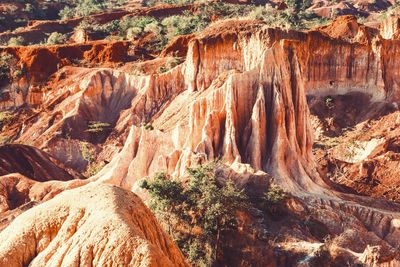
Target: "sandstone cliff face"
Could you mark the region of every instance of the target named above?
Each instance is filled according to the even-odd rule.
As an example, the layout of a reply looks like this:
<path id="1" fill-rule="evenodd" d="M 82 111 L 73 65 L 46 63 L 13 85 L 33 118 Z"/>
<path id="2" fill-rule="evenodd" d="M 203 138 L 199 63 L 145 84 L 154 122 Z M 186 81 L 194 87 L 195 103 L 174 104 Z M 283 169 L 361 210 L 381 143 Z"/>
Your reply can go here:
<path id="1" fill-rule="evenodd" d="M 391 57 L 398 49 L 397 41 L 373 39 L 374 32 L 363 26 L 358 25 L 354 18 L 346 17 L 334 27 L 340 29 L 340 33 L 333 33 L 329 27 L 306 33 L 264 28 L 259 23 L 246 21 L 219 24 L 189 41 L 186 62 L 165 73 L 142 76 L 135 76 L 105 69 L 79 72 L 66 80 L 55 83 L 60 89 L 44 98 L 44 109 L 53 110 L 28 123 L 19 138 L 56 154 L 64 162 L 68 157 L 56 151 L 60 144 L 69 148 L 74 155 L 79 154 L 77 147 L 67 140 L 65 136 L 102 143 L 109 136 L 99 157 L 108 162 L 117 154 L 126 140 L 125 147 L 118 157 L 125 161 L 115 159 L 99 177 L 103 180 L 122 176 L 129 188 L 139 179 L 162 169 L 182 175 L 186 167 L 200 161 L 221 158 L 229 163 L 237 162 L 249 164 L 256 169 L 267 171 L 278 177 L 294 191 L 304 187 L 308 190 L 323 191 L 317 184 L 324 185 L 313 173 L 313 162 L 311 154 L 312 135 L 309 123 L 306 95 L 323 95 L 359 92 L 372 96 L 373 101 L 395 100 L 399 97 L 397 81 L 398 77 L 396 57 Z M 100 121 L 110 123 L 114 128 L 110 134 L 96 140 L 85 131 L 89 121 Z M 155 131 L 147 130 L 140 125 L 148 123 L 154 127 Z M 336 39 L 345 34 L 349 37 L 346 41 Z M 123 163 L 126 172 L 120 172 Z M 79 86 L 75 83 L 80 79 Z"/>
<path id="2" fill-rule="evenodd" d="M 139 180 L 163 170 L 175 175 L 185 176 L 186 167 L 206 161 L 220 159 L 235 169 L 247 166 L 255 171 L 264 171 L 272 174 L 281 186 L 295 195 L 303 198 L 311 208 L 319 211 L 317 217 L 328 226 L 329 231 L 338 235 L 354 228 L 360 232 L 359 236 L 347 239 L 355 243 L 358 237 L 375 245 L 382 243 L 387 247 L 396 247 L 400 236 L 398 221 L 400 217 L 397 206 L 365 198 L 336 192 L 317 173 L 311 149 L 313 141 L 307 97 L 323 97 L 331 94 L 360 93 L 375 101 L 396 101 L 400 95 L 398 85 L 399 75 L 396 55 L 399 45 L 396 40 L 383 40 L 372 31 L 355 23 L 354 19 L 347 18 L 339 33 L 332 33 L 330 27 L 305 33 L 266 28 L 256 22 L 242 21 L 220 23 L 190 40 L 185 62 L 164 73 L 139 76 L 105 68 L 90 70 L 71 68 L 65 68 L 57 73 L 68 78 L 55 79 L 56 90 L 46 95 L 41 108 L 46 111 L 24 121 L 24 127 L 17 128 L 18 138 L 45 149 L 64 162 L 81 157 L 78 142 L 85 140 L 96 144 L 99 151 L 98 158 L 110 163 L 100 172 L 88 180 L 100 184 L 105 182 L 138 192 Z M 92 136 L 86 131 L 89 121 L 107 122 L 113 126 L 111 132 L 98 136 Z M 360 253 L 365 249 L 363 245 L 354 249 Z M 338 39 L 342 34 L 346 34 L 346 40 Z"/>
<path id="3" fill-rule="evenodd" d="M 0 233 L 0 266 L 142 266 L 186 266 L 185 260 L 179 250 L 169 237 L 162 231 L 155 218 L 137 196 L 132 193 L 119 188 L 105 185 L 96 185 L 72 190 L 63 193 L 51 200 L 29 210 L 21 215 L 8 227 Z"/>
<path id="4" fill-rule="evenodd" d="M 368 95 L 374 101 L 394 101 L 398 95 L 397 86 L 387 78 L 385 63 L 393 52 L 385 44 L 361 43 L 355 40 L 344 42 L 317 32 L 301 33 L 265 29 L 255 24 L 243 22 L 235 25 L 231 33 L 228 28 L 223 34 L 216 34 L 225 25 L 218 25 L 216 31 L 211 30 L 190 41 L 186 62 L 162 76 L 182 78 L 177 73 L 183 72 L 184 88 L 157 87 L 158 96 L 147 94 L 146 101 L 152 103 L 159 101 L 162 105 L 154 105 L 148 111 L 144 107 L 144 115 L 138 119 L 153 126 L 154 130 L 133 123 L 123 149 L 93 180 L 115 184 L 136 191 L 138 187 L 138 180 L 162 170 L 178 175 L 184 175 L 187 166 L 214 159 L 221 159 L 228 164 L 247 163 L 256 170 L 266 171 L 274 176 L 280 185 L 295 195 L 305 198 L 309 206 L 319 211 L 318 219 L 327 225 L 330 232 L 339 235 L 357 226 L 360 239 L 371 244 L 385 244 L 386 248 L 397 246 L 400 233 L 397 223 L 400 216 L 398 207 L 332 191 L 317 173 L 311 152 L 312 134 L 306 96 L 319 96 L 356 92 Z M 394 80 L 399 80 L 394 67 L 390 72 Z M 365 246 L 354 249 L 362 253 Z M 359 242 L 354 238 L 348 238 L 349 242 Z M 341 56 L 332 58 L 333 51 Z M 396 46 L 395 41 L 388 41 L 391 45 Z M 133 101 L 142 101 L 140 96 Z M 150 86 L 150 93 L 155 90 Z"/>
<path id="5" fill-rule="evenodd" d="M 67 181 L 69 180 L 83 178 L 80 174 L 71 170 L 66 170 L 65 167 L 48 154 L 33 147 L 21 145 L 6 145 L 0 147 L 0 176 L 12 173 L 18 173 L 40 182 L 54 180 Z"/>
<path id="6" fill-rule="evenodd" d="M 381 29 L 380 30 L 381 34 L 384 39 L 399 39 L 400 37 L 400 18 L 397 16 L 391 15 L 386 18 L 381 25 Z"/>
<path id="7" fill-rule="evenodd" d="M 296 71 L 299 71 L 299 65 L 285 42 L 277 42 L 274 47 L 268 48 L 277 36 L 287 34 L 279 32 L 270 34 L 270 30 L 262 31 L 251 37 L 249 33 L 259 25 L 243 24 L 236 26 L 244 28 L 240 34 L 229 33 L 224 36 L 203 36 L 190 42 L 187 63 L 170 71 L 169 75 L 183 70 L 187 89 L 180 95 L 172 94 L 148 95 L 152 102 L 166 102 L 164 98 L 168 99 L 168 106 L 161 109 L 154 107 L 142 118 L 154 125 L 154 132 L 133 125 L 123 151 L 98 177 L 102 179 L 121 177 L 129 181 L 128 186 L 137 179 L 151 174 L 160 169 L 165 169 L 182 175 L 188 165 L 219 158 L 229 163 L 237 162 L 248 163 L 256 169 L 280 172 L 278 176 L 287 178 L 305 174 L 303 163 L 308 165 L 307 159 L 311 144 L 310 136 L 307 132 L 307 122 L 304 117 L 307 113 L 303 83 L 297 80 Z M 260 48 L 250 53 L 250 46 Z M 297 186 L 288 179 L 287 183 L 292 185 L 293 189 Z M 278 67 L 277 61 L 288 63 Z M 120 172 L 123 165 L 127 172 Z M 154 114 L 150 120 L 145 117 Z M 299 158 L 289 156 L 299 154 Z M 154 142 L 160 145 L 153 146 Z"/>
<path id="8" fill-rule="evenodd" d="M 393 53 L 395 43 L 379 45 L 368 38 L 364 44 L 352 38 L 365 29 L 356 25 L 348 42 L 330 39 L 329 31 L 303 33 L 266 29 L 253 22 L 236 22 L 235 26 L 218 25 L 190 41 L 185 63 L 162 75 L 157 79 L 174 79 L 175 83 L 157 83 L 147 89 L 146 96 L 138 95 L 133 99 L 135 119 L 123 151 L 98 177 L 105 181 L 110 177 L 124 177 L 129 188 L 134 181 L 162 169 L 182 175 L 186 166 L 201 161 L 220 158 L 229 163 L 238 162 L 247 163 L 256 169 L 267 171 L 282 179 L 294 192 L 303 187 L 308 190 L 323 191 L 315 182 L 322 184 L 312 173 L 311 138 L 306 95 L 323 95 L 359 92 L 370 95 L 374 101 L 397 98 L 396 69 L 386 72 L 386 66 L 396 59 L 385 56 Z M 138 121 L 151 123 L 155 130 L 151 131 L 138 127 Z M 126 172 L 120 173 L 123 164 Z M 146 106 L 137 104 L 146 101 Z M 125 165 L 132 161 L 131 168 Z"/>

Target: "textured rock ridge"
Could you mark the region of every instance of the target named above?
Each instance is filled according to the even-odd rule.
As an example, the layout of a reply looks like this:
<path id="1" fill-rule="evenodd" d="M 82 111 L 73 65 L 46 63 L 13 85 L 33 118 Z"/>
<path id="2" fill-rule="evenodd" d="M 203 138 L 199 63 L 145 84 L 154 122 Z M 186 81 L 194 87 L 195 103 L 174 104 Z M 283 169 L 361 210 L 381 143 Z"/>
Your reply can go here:
<path id="1" fill-rule="evenodd" d="M 113 161 L 97 178 L 118 180 L 130 188 L 139 179 L 162 169 L 182 176 L 186 167 L 201 161 L 221 158 L 228 163 L 236 162 L 250 164 L 254 169 L 267 171 L 279 178 L 293 191 L 297 192 L 299 188 L 319 192 L 325 184 L 315 175 L 311 153 L 312 137 L 308 119 L 306 96 L 360 92 L 368 95 L 375 101 L 393 101 L 399 97 L 397 80 L 399 74 L 396 69 L 397 59 L 388 55 L 396 54 L 398 45 L 396 40 L 381 40 L 379 33 L 357 23 L 354 17 L 348 16 L 334 22 L 335 27 L 327 26 L 316 31 L 300 32 L 266 28 L 254 21 L 231 21 L 219 23 L 189 41 L 186 61 L 166 73 L 137 76 L 107 69 L 83 70 L 64 68 L 57 75 L 69 78 L 56 81 L 59 91 L 44 96 L 42 106 L 45 111 L 24 122 L 24 126 L 18 129 L 18 139 L 47 150 L 69 166 L 82 168 L 83 160 L 80 156 L 78 138 L 102 144 L 100 158 L 106 162 Z M 100 121 L 112 125 L 112 131 L 96 137 L 86 131 L 89 121 Z M 346 34 L 346 40 L 337 39 Z M 331 32 L 334 27 L 340 32 Z"/>
<path id="2" fill-rule="evenodd" d="M 381 34 L 384 39 L 399 39 L 400 37 L 400 19 L 398 16 L 392 15 L 390 16 L 388 16 L 383 22 L 381 26 Z"/>
<path id="3" fill-rule="evenodd" d="M 16 216 L 38 204 L 51 199 L 58 194 L 66 190 L 82 186 L 88 183 L 88 180 L 76 179 L 68 181 L 55 181 L 39 182 L 31 179 L 18 173 L 14 173 L 6 175 L 0 176 L 0 230 L 4 229 L 7 226 L 16 218 Z"/>
<path id="4" fill-rule="evenodd" d="M 357 42 L 334 41 L 324 34 L 317 32 L 303 33 L 264 28 L 256 22 L 238 22 L 230 27 L 222 24 L 212 28 L 190 41 L 185 63 L 160 76 L 177 77 L 174 87 L 162 86 L 148 91 L 167 92 L 157 95 L 147 93 L 144 101 L 162 103 L 148 110 L 144 108 L 144 114 L 139 120 L 151 123 L 156 130 L 149 131 L 134 125 L 119 159 L 115 159 L 99 176 L 103 180 L 118 176 L 132 181 L 126 185 L 132 186 L 134 181 L 162 169 L 182 175 L 186 166 L 200 161 L 220 158 L 229 163 L 237 162 L 249 164 L 256 169 L 267 171 L 283 179 L 285 185 L 295 192 L 300 188 L 318 191 L 322 190 L 317 184 L 324 185 L 313 173 L 313 163 L 311 154 L 312 136 L 308 118 L 309 113 L 305 95 L 359 91 L 369 94 L 376 100 L 390 98 L 394 90 L 386 87 L 382 76 L 381 61 L 373 49 Z M 144 97 L 134 98 L 135 103 L 142 103 Z M 367 68 L 360 68 L 365 62 L 369 62 Z M 335 52 L 339 55 L 333 60 L 331 55 Z M 125 174 L 120 173 L 121 168 L 126 170 Z M 132 161 L 131 168 L 125 165 Z M 120 174 L 115 176 L 112 170 Z M 154 142 L 161 145 L 153 146 Z"/>
<path id="5" fill-rule="evenodd" d="M 400 214 L 398 205 L 337 191 L 319 176 L 312 152 L 313 137 L 307 98 L 356 93 L 373 102 L 393 102 L 399 99 L 399 76 L 397 55 L 399 47 L 398 40 L 386 40 L 375 30 L 358 24 L 354 17 L 347 16 L 315 31 L 301 32 L 267 28 L 255 21 L 228 21 L 217 23 L 199 35 L 187 38 L 186 60 L 172 69 L 147 75 L 135 75 L 107 68 L 91 69 L 64 67 L 51 78 L 57 89 L 43 94 L 37 102 L 40 111 L 18 124 L 6 130 L 15 134 L 15 140 L 26 142 L 46 150 L 68 166 L 83 170 L 82 142 L 88 141 L 95 151 L 94 158 L 107 164 L 98 174 L 86 180 L 39 183 L 21 175 L 12 174 L 0 177 L 3 184 L 1 195 L 4 200 L 19 195 L 19 203 L 7 203 L 1 207 L 4 212 L 9 212 L 22 203 L 40 202 L 58 196 L 24 213 L 0 234 L 0 259 L 7 265 L 25 265 L 30 263 L 34 266 L 59 265 L 106 265 L 114 260 L 121 265 L 185 265 L 178 250 L 160 230 L 153 218 L 134 195 L 123 190 L 105 185 L 107 183 L 140 193 L 140 180 L 163 170 L 179 177 L 186 175 L 186 168 L 204 162 L 220 159 L 230 167 L 228 171 L 242 178 L 238 184 L 246 182 L 239 170 L 246 170 L 246 175 L 269 172 L 280 186 L 305 202 L 298 210 L 302 217 L 308 212 L 338 238 L 343 234 L 347 235 L 343 246 L 361 255 L 367 244 L 380 245 L 385 252 L 398 247 Z M 90 121 L 107 123 L 111 126 L 104 132 L 93 134 L 87 131 Z M 369 263 L 374 262 L 369 257 L 377 257 L 366 250 L 366 256 L 360 260 Z M 175 54 L 172 47 L 168 54 Z"/>
<path id="6" fill-rule="evenodd" d="M 397 52 L 398 43 L 392 40 L 380 40 L 378 33 L 357 23 L 353 17 L 345 17 L 334 23 L 340 32 L 336 33 L 328 26 L 319 30 L 306 33 L 266 28 L 256 22 L 246 21 L 220 23 L 190 40 L 185 62 L 165 73 L 142 76 L 136 76 L 106 69 L 82 70 L 57 83 L 59 90 L 46 96 L 42 106 L 49 112 L 26 122 L 19 139 L 47 150 L 63 162 L 68 162 L 69 158 L 75 159 L 69 166 L 82 166 L 83 159 L 79 159 L 79 144 L 67 138 L 88 140 L 97 143 L 105 143 L 99 159 L 110 162 L 120 150 L 126 140 L 125 147 L 119 157 L 125 160 L 114 160 L 107 169 L 111 173 L 98 175 L 103 180 L 122 176 L 129 188 L 138 179 L 163 169 L 182 175 L 187 166 L 200 161 L 220 158 L 229 163 L 237 162 L 250 164 L 253 168 L 267 171 L 282 179 L 295 192 L 300 187 L 320 191 L 321 187 L 315 187 L 315 183 L 324 185 L 314 174 L 311 152 L 312 136 L 308 118 L 306 95 L 323 95 L 361 92 L 371 96 L 374 101 L 392 101 L 398 98 L 398 74 L 396 70 L 397 58 L 388 56 Z M 86 132 L 88 121 L 103 121 L 113 126 L 112 132 L 96 139 Z M 66 68 L 58 75 L 65 76 L 73 70 Z M 146 130 L 143 124 L 154 126 L 154 131 Z M 346 41 L 338 39 L 342 34 L 348 36 Z M 119 172 L 122 167 L 127 173 Z"/>
<path id="7" fill-rule="evenodd" d="M 391 84 L 382 68 L 391 53 L 383 42 L 377 49 L 358 42 L 342 42 L 319 32 L 299 33 L 268 29 L 244 23 L 222 35 L 215 35 L 211 30 L 190 41 L 186 62 L 166 74 L 171 76 L 182 70 L 184 79 L 185 89 L 174 89 L 175 94 L 163 94 L 164 98 L 157 100 L 167 104 L 153 110 L 150 118 L 144 114 L 143 121 L 151 125 L 154 129 L 132 124 L 123 149 L 105 168 L 92 179 L 101 182 L 107 182 L 138 191 L 138 180 L 162 170 L 178 175 L 185 175 L 186 167 L 210 160 L 219 159 L 233 167 L 242 164 L 248 164 L 256 170 L 263 170 L 273 175 L 281 186 L 295 195 L 305 198 L 309 205 L 324 212 L 319 219 L 329 225 L 330 231 L 340 233 L 355 226 L 355 222 L 359 222 L 361 237 L 374 243 L 383 241 L 387 247 L 397 247 L 400 232 L 396 224 L 400 216 L 397 205 L 391 206 L 365 198 L 339 193 L 331 189 L 318 175 L 311 150 L 313 139 L 306 96 L 359 92 L 367 95 L 375 101 L 393 101 L 398 95 L 395 83 Z M 398 77 L 394 69 L 390 72 L 395 81 Z M 332 52 L 339 54 L 332 60 Z M 394 41 L 387 41 L 395 46 Z"/>
<path id="8" fill-rule="evenodd" d="M 40 150 L 33 147 L 21 145 L 6 145 L 0 147 L 0 176 L 12 173 L 19 173 L 32 179 L 41 182 L 52 180 L 68 181 L 73 179 L 84 178 L 79 174 L 71 170 L 66 170 L 65 167 L 48 154 Z"/>
<path id="9" fill-rule="evenodd" d="M 189 48 L 186 69 L 186 84 L 193 85 L 184 93 L 189 103 L 182 103 L 183 96 L 176 97 L 170 102 L 168 107 L 155 115 L 155 119 L 151 123 L 156 128 L 153 132 L 133 125 L 125 146 L 120 155 L 121 159 L 113 160 L 119 166 L 131 162 L 126 174 L 120 173 L 121 168 L 115 167 L 121 177 L 135 180 L 161 169 L 166 169 L 182 175 L 186 167 L 197 160 L 209 160 L 220 158 L 229 163 L 237 162 L 248 163 L 256 169 L 275 170 L 280 177 L 293 177 L 299 174 L 306 174 L 303 164 L 310 164 L 307 159 L 311 144 L 311 134 L 307 134 L 308 129 L 305 117 L 308 111 L 302 82 L 297 80 L 295 73 L 299 71 L 299 64 L 295 61 L 291 48 L 287 49 L 285 41 L 280 42 L 262 52 L 258 61 L 250 57 L 243 61 L 245 51 L 238 47 L 242 45 L 236 34 L 227 37 L 227 42 L 211 42 L 199 48 L 199 40 L 194 40 Z M 210 57 L 207 53 L 214 55 L 224 50 L 221 44 L 232 47 L 231 59 L 221 54 L 221 62 L 214 64 L 207 63 Z M 191 65 L 195 60 L 196 54 L 190 54 L 191 50 L 200 50 L 200 54 L 205 54 L 205 62 Z M 184 105 L 179 112 L 174 113 L 173 108 Z M 155 142 L 161 142 L 157 148 L 150 145 Z M 102 180 L 106 177 L 102 173 L 98 175 Z M 289 62 L 278 67 L 278 62 Z M 179 121 L 178 125 L 170 125 L 174 121 Z M 254 45 L 255 40 L 246 40 Z M 201 66 L 202 70 L 197 70 L 195 66 Z M 113 162 L 106 169 L 113 168 Z M 114 173 L 108 176 L 115 178 Z M 291 157 L 298 154 L 299 158 Z M 234 48 L 235 41 L 238 48 Z M 288 186 L 291 180 L 287 180 Z"/>
<path id="10" fill-rule="evenodd" d="M 136 195 L 120 188 L 103 185 L 91 186 L 91 185 L 64 192 L 51 200 L 33 208 L 19 216 L 10 226 L 0 233 L 0 266 L 133 266 L 187 266 L 180 251 L 172 241 L 163 231 L 152 214 Z"/>

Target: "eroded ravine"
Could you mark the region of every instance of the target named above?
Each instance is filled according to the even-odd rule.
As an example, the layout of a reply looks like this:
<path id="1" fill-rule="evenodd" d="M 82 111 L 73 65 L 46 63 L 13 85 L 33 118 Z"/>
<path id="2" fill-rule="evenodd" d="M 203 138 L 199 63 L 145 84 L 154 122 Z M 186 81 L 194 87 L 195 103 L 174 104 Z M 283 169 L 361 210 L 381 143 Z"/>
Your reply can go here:
<path id="1" fill-rule="evenodd" d="M 292 193 L 307 200 L 310 205 L 323 209 L 332 209 L 343 215 L 343 229 L 351 226 L 348 222 L 352 217 L 391 245 L 396 246 L 399 233 L 396 223 L 400 217 L 398 206 L 384 202 L 374 203 L 368 198 L 335 192 L 320 178 L 316 170 L 311 150 L 313 135 L 310 123 L 306 95 L 327 95 L 337 90 L 338 94 L 348 92 L 360 92 L 368 94 L 377 101 L 391 101 L 397 97 L 397 89 L 380 76 L 385 47 L 374 48 L 376 53 L 365 44 L 351 43 L 335 40 L 316 32 L 300 33 L 259 28 L 255 33 L 254 26 L 243 23 L 231 32 L 211 37 L 206 33 L 190 44 L 186 62 L 168 73 L 167 75 L 182 71 L 189 92 L 183 91 L 186 103 L 177 95 L 168 96 L 168 107 L 153 111 L 155 118 L 149 120 L 155 130 L 147 130 L 143 127 L 132 126 L 123 149 L 114 160 L 92 179 L 117 184 L 135 191 L 141 179 L 163 169 L 175 175 L 183 175 L 187 166 L 219 158 L 229 164 L 237 162 L 250 165 L 256 170 L 263 170 L 273 175 L 281 186 Z M 316 51 L 317 47 L 328 47 L 326 55 L 318 52 L 311 54 L 305 51 Z M 331 58 L 331 51 L 342 53 L 334 63 Z M 222 56 L 211 63 L 209 57 L 216 54 Z M 254 53 L 250 55 L 248 45 Z M 373 63 L 365 65 L 366 60 Z M 368 66 L 364 70 L 359 66 Z M 338 227 L 331 223 L 333 229 Z"/>
<path id="2" fill-rule="evenodd" d="M 371 239 L 374 244 L 381 241 L 393 247 L 398 246 L 400 209 L 394 204 L 336 191 L 319 176 L 312 151 L 313 135 L 307 98 L 311 96 L 321 97 L 356 92 L 369 95 L 373 101 L 391 102 L 399 98 L 397 60 L 394 56 L 400 44 L 395 40 L 384 40 L 364 26 L 346 40 L 337 39 L 323 31 L 298 32 L 267 28 L 254 21 L 229 21 L 215 25 L 190 41 L 186 59 L 183 63 L 164 73 L 144 76 L 137 76 L 107 69 L 98 69 L 76 75 L 80 86 L 64 85 L 58 96 L 50 95 L 44 106 L 55 108 L 48 114 L 40 114 L 20 132 L 18 139 L 28 141 L 50 151 L 71 147 L 75 138 L 87 138 L 83 121 L 96 120 L 106 121 L 113 125 L 111 133 L 102 140 L 100 158 L 110 162 L 96 175 L 89 180 L 96 183 L 110 183 L 137 192 L 141 179 L 152 175 L 161 170 L 177 176 L 185 175 L 186 167 L 218 159 L 233 167 L 247 163 L 255 172 L 260 170 L 271 174 L 282 188 L 305 200 L 309 207 L 321 211 L 318 218 L 327 224 L 332 233 L 342 233 L 357 226 L 367 240 Z M 77 129 L 68 139 L 66 131 L 70 128 Z"/>

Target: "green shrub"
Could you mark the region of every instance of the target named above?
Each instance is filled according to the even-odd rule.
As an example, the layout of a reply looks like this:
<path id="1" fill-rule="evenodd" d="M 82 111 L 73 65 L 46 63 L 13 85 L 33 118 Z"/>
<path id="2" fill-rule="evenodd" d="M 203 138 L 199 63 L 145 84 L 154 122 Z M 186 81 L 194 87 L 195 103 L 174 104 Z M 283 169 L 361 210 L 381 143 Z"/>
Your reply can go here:
<path id="1" fill-rule="evenodd" d="M 89 177 L 94 175 L 98 173 L 104 166 L 105 164 L 102 162 L 96 162 L 96 152 L 95 148 L 90 145 L 89 143 L 85 142 L 80 142 L 80 149 L 83 159 L 87 161 L 87 165 L 85 170 L 83 174 L 85 177 Z"/>
<path id="2" fill-rule="evenodd" d="M 76 28 L 82 30 L 88 31 L 92 31 L 94 27 L 98 26 L 95 24 L 98 24 L 94 21 L 88 18 L 84 18 L 79 24 Z"/>
<path id="3" fill-rule="evenodd" d="M 79 29 L 84 30 L 88 32 L 100 34 L 108 36 L 110 34 L 116 32 L 120 32 L 119 20 L 114 20 L 110 22 L 104 24 L 100 24 L 94 20 L 89 18 L 85 18 L 77 27 L 77 29 Z"/>
<path id="4" fill-rule="evenodd" d="M 146 50 L 154 52 L 159 51 L 163 49 L 168 42 L 168 38 L 166 38 L 163 25 L 159 23 L 159 21 L 151 17 L 125 17 L 119 24 L 118 28 L 120 37 L 128 39 L 135 39 L 140 38 L 148 34 L 153 34 L 152 38 L 147 44 Z"/>
<path id="5" fill-rule="evenodd" d="M 334 107 L 334 100 L 332 96 L 328 96 L 326 97 L 325 98 L 325 106 L 330 109 Z"/>
<path id="6" fill-rule="evenodd" d="M 105 6 L 104 1 L 98 0 L 80 0 L 75 2 L 75 7 L 69 6 L 65 6 L 59 13 L 59 17 L 62 19 L 69 19 L 75 17 L 82 17 L 90 15 L 94 13 L 100 12 L 105 9 L 104 8 Z"/>
<path id="7" fill-rule="evenodd" d="M 296 10 L 304 10 L 311 6 L 312 2 L 312 0 L 287 0 L 285 1 L 287 5 L 287 6 Z"/>
<path id="8" fill-rule="evenodd" d="M 96 175 L 99 171 L 100 173 L 101 169 L 106 165 L 102 162 L 93 162 L 89 163 L 84 173 L 82 174 L 86 177 L 90 177 Z"/>
<path id="9" fill-rule="evenodd" d="M 175 36 L 180 35 L 184 35 L 192 33 L 201 30 L 206 26 L 203 21 L 202 21 L 200 16 L 190 16 L 180 15 L 176 15 L 174 16 L 166 17 L 166 18 L 162 20 L 161 24 L 164 26 L 167 33 L 168 38 L 170 39 Z"/>
<path id="10" fill-rule="evenodd" d="M 15 116 L 14 112 L 10 111 L 1 111 L 0 114 L 0 124 L 1 126 L 7 124 L 12 121 L 15 117 Z"/>
<path id="11" fill-rule="evenodd" d="M 111 125 L 111 124 L 103 122 L 97 121 L 90 121 L 87 128 L 86 132 L 93 133 L 99 133 L 103 132 L 108 129 L 110 129 Z"/>
<path id="12" fill-rule="evenodd" d="M 87 16 L 91 14 L 100 12 L 100 11 L 104 10 L 105 6 L 105 1 L 97 0 L 81 0 L 75 9 L 75 10 L 79 16 Z"/>
<path id="13" fill-rule="evenodd" d="M 75 15 L 75 10 L 72 8 L 68 6 L 65 6 L 59 13 L 59 17 L 64 20 L 67 19 L 73 18 L 76 14 Z"/>
<path id="14" fill-rule="evenodd" d="M 94 28 L 95 31 L 103 32 L 109 34 L 115 32 L 119 32 L 120 30 L 119 20 L 114 20 L 112 21 Z"/>
<path id="15" fill-rule="evenodd" d="M 24 8 L 23 10 L 24 12 L 33 13 L 35 9 L 33 5 L 30 3 L 26 3 Z"/>
<path id="16" fill-rule="evenodd" d="M 95 159 L 95 157 L 94 156 L 96 151 L 91 147 L 90 148 L 90 144 L 86 142 L 80 142 L 80 148 L 83 159 L 90 163 L 91 161 L 92 163 Z"/>
<path id="17" fill-rule="evenodd" d="M 67 36 L 63 34 L 56 32 L 54 32 L 49 35 L 49 36 L 46 43 L 49 45 L 59 44 L 63 44 L 66 43 L 67 39 Z"/>
<path id="18" fill-rule="evenodd" d="M 263 195 L 261 199 L 257 198 L 257 202 L 254 203 L 258 208 L 266 213 L 271 219 L 276 220 L 280 220 L 285 217 L 286 212 L 286 208 L 284 204 L 289 197 L 290 196 L 279 187 L 275 185 L 271 185 L 268 189 Z"/>
<path id="19" fill-rule="evenodd" d="M 147 0 L 143 2 L 142 1 L 142 5 L 147 7 L 154 6 L 157 4 L 163 3 L 177 5 L 182 5 L 194 3 L 197 2 L 194 0 Z"/>
<path id="20" fill-rule="evenodd" d="M 160 173 L 155 176 L 152 181 L 145 180 L 142 184 L 142 188 L 147 189 L 151 197 L 151 201 L 150 205 L 153 210 L 162 223 L 167 226 L 167 230 L 176 241 L 188 259 L 196 266 L 210 266 L 215 264 L 217 257 L 221 252 L 222 238 L 229 230 L 233 230 L 237 227 L 236 214 L 237 211 L 246 207 L 247 198 L 244 192 L 236 188 L 232 181 L 228 181 L 224 183 L 219 182 L 215 174 L 216 164 L 208 164 L 188 169 L 189 176 L 189 181 L 186 183 L 174 180 L 169 177 L 164 173 Z M 192 229 L 198 229 L 195 234 Z"/>
<path id="21" fill-rule="evenodd" d="M 261 20 L 271 27 L 281 27 L 299 30 L 309 28 L 324 24 L 329 21 L 318 16 L 314 13 L 301 9 L 297 10 L 292 7 L 284 10 L 277 10 L 269 5 L 264 6 L 260 6 L 253 8 L 247 13 L 246 18 L 252 19 Z"/>
<path id="22" fill-rule="evenodd" d="M 144 123 L 144 128 L 147 130 L 154 130 L 154 127 L 150 124 L 146 123 L 145 125 Z"/>
<path id="23" fill-rule="evenodd" d="M 287 199 L 288 197 L 288 196 L 284 190 L 283 192 L 283 189 L 279 187 L 274 185 L 275 186 L 271 186 L 268 191 L 264 194 L 264 198 L 265 202 L 269 205 L 276 205 L 281 203 Z"/>
<path id="24" fill-rule="evenodd" d="M 102 12 L 106 10 L 117 8 L 125 4 L 127 0 L 75 0 L 71 1 L 68 1 L 66 6 L 59 12 L 59 17 L 62 19 L 69 19 L 75 17 L 85 17 L 90 15 L 96 13 Z"/>
<path id="25" fill-rule="evenodd" d="M 147 17 L 144 16 L 140 17 L 124 17 L 122 21 L 119 24 L 120 36 L 124 37 L 125 38 L 132 39 L 143 36 L 145 32 L 146 34 L 145 27 L 148 25 L 154 23 L 158 24 L 157 20 L 151 17 Z"/>
<path id="26" fill-rule="evenodd" d="M 25 44 L 25 39 L 21 36 L 17 36 L 19 37 L 13 37 L 9 39 L 8 44 L 10 46 L 21 46 Z"/>
<path id="27" fill-rule="evenodd" d="M 168 57 L 164 65 L 158 68 L 158 73 L 162 73 L 166 72 L 170 70 L 181 63 L 182 61 L 182 59 L 174 57 Z"/>
<path id="28" fill-rule="evenodd" d="M 13 77 L 18 79 L 20 78 L 25 74 L 24 70 L 20 69 L 18 69 L 13 72 Z"/>
<path id="29" fill-rule="evenodd" d="M 195 0 L 163 0 L 164 3 L 171 4 L 190 4 L 195 2 Z"/>
<path id="30" fill-rule="evenodd" d="M 11 70 L 11 63 L 14 58 L 11 54 L 6 53 L 2 53 L 0 57 L 0 81 L 6 81 L 8 82 L 11 78 L 10 72 Z"/>

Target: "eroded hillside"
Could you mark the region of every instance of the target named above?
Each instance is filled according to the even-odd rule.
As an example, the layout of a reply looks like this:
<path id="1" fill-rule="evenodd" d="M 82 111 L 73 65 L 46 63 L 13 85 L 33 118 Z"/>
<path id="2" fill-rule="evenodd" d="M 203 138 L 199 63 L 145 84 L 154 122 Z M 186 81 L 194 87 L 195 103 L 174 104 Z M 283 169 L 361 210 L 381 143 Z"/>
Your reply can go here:
<path id="1" fill-rule="evenodd" d="M 9 31 L 0 34 L 5 46 L 0 47 L 0 128 L 0 176 L 1 183 L 0 266 L 89 266 L 93 265 L 156 266 L 198 265 L 210 254 L 210 263 L 225 266 L 340 266 L 362 264 L 369 266 L 395 266 L 399 264 L 400 210 L 397 178 L 399 157 L 397 142 L 399 87 L 400 18 L 394 2 L 382 1 L 373 5 L 365 1 L 311 2 L 222 3 L 166 3 L 100 2 L 87 12 L 80 4 L 62 3 L 48 5 L 60 12 L 58 17 L 29 22 L 24 28 L 15 29 L 15 24 L 4 25 Z M 198 226 L 200 210 L 188 209 L 188 213 L 176 222 L 166 215 L 173 212 L 165 202 L 164 213 L 156 213 L 152 183 L 162 171 L 170 181 L 182 181 L 184 189 L 191 188 L 196 167 L 219 161 L 212 173 L 221 194 L 231 194 L 230 182 L 247 197 L 239 198 L 247 205 L 237 205 L 231 213 L 233 225 L 204 241 L 203 255 L 194 241 L 206 234 L 206 224 Z M 0 5 L 7 17 L 26 13 L 26 8 L 12 3 Z M 172 190 L 175 205 L 184 210 L 194 202 Z M 152 207 L 164 231 L 151 213 L 132 192 L 137 194 Z M 44 4 L 39 1 L 31 4 L 34 9 Z M 6 10 L 16 5 L 12 14 Z M 176 246 L 164 230 L 176 241 Z"/>

